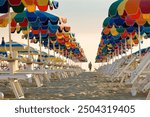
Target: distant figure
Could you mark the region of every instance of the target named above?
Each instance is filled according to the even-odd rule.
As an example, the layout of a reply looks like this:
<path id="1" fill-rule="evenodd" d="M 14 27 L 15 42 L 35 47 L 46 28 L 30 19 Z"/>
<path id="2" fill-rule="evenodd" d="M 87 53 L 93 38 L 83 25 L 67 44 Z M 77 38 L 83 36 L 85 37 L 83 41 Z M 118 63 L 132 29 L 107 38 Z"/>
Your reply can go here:
<path id="1" fill-rule="evenodd" d="M 26 67 L 27 68 L 26 64 L 23 65 L 25 71 Z"/>
<path id="2" fill-rule="evenodd" d="M 92 67 L 92 63 L 90 62 L 88 65 L 89 71 L 91 71 Z"/>

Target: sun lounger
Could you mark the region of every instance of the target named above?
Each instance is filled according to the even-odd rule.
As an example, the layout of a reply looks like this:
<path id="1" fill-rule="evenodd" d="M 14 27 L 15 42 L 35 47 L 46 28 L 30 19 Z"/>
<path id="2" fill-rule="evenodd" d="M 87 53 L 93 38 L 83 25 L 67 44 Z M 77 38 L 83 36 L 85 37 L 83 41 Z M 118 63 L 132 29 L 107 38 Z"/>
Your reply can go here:
<path id="1" fill-rule="evenodd" d="M 120 76 L 121 78 L 120 84 L 122 85 L 126 77 L 127 76 L 125 76 L 130 65 L 135 61 L 136 57 L 132 57 L 134 58 L 129 59 L 128 63 L 122 70 L 118 76 L 117 75 L 118 79 Z"/>
<path id="2" fill-rule="evenodd" d="M 150 90 L 148 94 L 148 95 L 146 99 L 146 100 L 150 100 Z"/>
<path id="3" fill-rule="evenodd" d="M 30 74 L 18 74 L 20 73 L 16 74 L 10 74 L 9 72 L 5 73 L 7 72 L 3 73 L 1 73 L 0 78 L 0 80 L 7 80 L 10 84 L 12 91 L 13 89 L 14 94 L 17 99 L 21 99 L 24 98 L 24 93 L 21 85 L 19 81 L 20 80 L 24 79 L 28 79 L 32 77 L 31 76 Z"/>
<path id="4" fill-rule="evenodd" d="M 132 85 L 139 76 L 146 68 L 150 63 L 150 53 L 147 53 L 143 58 L 140 63 L 136 68 L 131 74 L 131 79 L 130 77 L 131 81 Z"/>

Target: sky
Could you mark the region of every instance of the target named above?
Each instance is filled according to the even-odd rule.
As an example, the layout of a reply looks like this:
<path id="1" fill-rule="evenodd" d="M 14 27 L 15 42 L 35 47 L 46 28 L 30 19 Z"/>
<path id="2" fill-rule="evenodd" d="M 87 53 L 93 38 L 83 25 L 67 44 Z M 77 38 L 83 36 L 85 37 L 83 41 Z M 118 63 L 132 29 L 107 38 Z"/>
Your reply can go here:
<path id="1" fill-rule="evenodd" d="M 87 57 L 90 62 L 91 60 L 94 66 L 94 64 L 96 55 L 98 47 L 98 45 L 100 41 L 100 36 L 102 29 L 102 25 L 103 21 L 108 15 L 108 11 L 109 7 L 112 3 L 115 0 L 59 0 L 60 5 L 59 9 L 54 11 L 53 13 L 59 16 L 63 16 L 67 18 L 68 19 L 68 23 L 71 27 L 71 31 L 76 34 L 77 41 L 80 42 L 82 48 L 84 49 L 86 57 Z M 81 65 L 85 68 L 87 68 L 87 64 L 85 64 Z"/>
<path id="2" fill-rule="evenodd" d="M 108 17 L 108 11 L 110 6 L 115 0 L 59 0 L 60 4 L 60 5 L 59 9 L 54 11 L 53 13 L 58 14 L 58 16 L 62 16 L 67 17 L 68 21 L 68 24 L 72 27 L 71 29 L 76 35 L 77 41 L 79 41 L 81 45 L 81 46 L 84 50 L 87 57 L 89 61 L 92 61 L 93 65 L 93 67 L 97 68 L 100 65 L 94 64 L 96 55 L 97 54 L 98 44 L 100 43 L 101 33 L 103 28 L 102 27 L 103 22 L 106 17 Z M 147 40 L 142 44 L 142 48 L 146 47 L 150 44 L 150 40 Z M 138 47 L 134 47 L 133 52 L 137 51 L 140 48 Z M 83 64 L 83 66 L 86 70 L 87 68 L 87 64 Z M 131 51 L 127 52 L 130 53 L 130 52 Z"/>
<path id="3" fill-rule="evenodd" d="M 48 12 L 54 14 L 58 16 L 65 17 L 67 18 L 68 22 L 67 24 L 71 26 L 71 32 L 75 33 L 77 41 L 78 41 L 85 52 L 85 54 L 89 61 L 92 61 L 93 65 L 93 67 L 98 67 L 96 66 L 98 65 L 94 64 L 97 51 L 101 36 L 102 26 L 104 20 L 108 15 L 108 10 L 110 6 L 115 0 L 58 0 L 59 2 L 59 7 L 57 10 L 53 10 L 53 11 L 48 10 Z M 7 32 L 8 34 L 8 29 L 6 28 L 4 29 L 0 29 L 0 40 L 2 36 L 3 36 L 7 38 L 8 37 Z M 17 40 L 17 42 L 19 37 L 20 38 L 22 37 L 16 34 L 12 36 L 13 40 Z M 142 47 L 147 47 L 149 43 L 150 42 L 145 41 Z M 83 64 L 82 66 L 87 69 L 87 64 Z M 137 47 L 133 50 L 135 51 L 139 48 Z M 20 41 L 22 41 L 22 40 L 18 40 Z"/>

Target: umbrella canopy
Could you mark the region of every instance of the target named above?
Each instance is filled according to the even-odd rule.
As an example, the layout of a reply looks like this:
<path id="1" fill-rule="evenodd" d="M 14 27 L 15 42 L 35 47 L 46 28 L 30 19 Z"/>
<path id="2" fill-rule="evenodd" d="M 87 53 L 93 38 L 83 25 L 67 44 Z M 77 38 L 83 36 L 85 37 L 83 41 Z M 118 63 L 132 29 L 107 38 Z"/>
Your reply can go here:
<path id="1" fill-rule="evenodd" d="M 36 48 L 30 47 L 30 54 L 33 55 L 38 55 L 39 54 L 38 50 L 34 49 Z M 28 55 L 28 51 L 22 50 L 24 51 L 20 50 L 18 51 L 20 55 L 21 54 Z"/>
<path id="2" fill-rule="evenodd" d="M 2 55 L 6 57 L 8 56 L 7 52 L 0 52 L 0 55 Z"/>
<path id="3" fill-rule="evenodd" d="M 25 44 L 21 44 L 17 42 L 12 41 L 12 50 L 15 51 L 21 51 L 19 50 L 23 51 L 27 51 L 28 50 L 28 46 Z M 6 52 L 10 50 L 9 45 L 11 44 L 8 42 L 6 42 L 5 45 L 6 46 L 0 45 L 0 52 Z"/>
<path id="4" fill-rule="evenodd" d="M 150 10 L 148 6 L 150 5 L 150 1 L 148 0 L 118 0 L 112 4 L 109 9 L 109 13 L 108 17 L 104 20 L 103 26 L 104 28 L 102 33 L 102 37 L 100 42 L 100 46 L 98 48 L 96 59 L 97 62 L 101 62 L 107 58 L 109 56 L 113 56 L 115 51 L 116 51 L 116 55 L 120 54 L 122 49 L 124 49 L 123 50 L 132 48 L 132 46 L 137 45 L 139 42 L 139 38 L 147 38 L 149 37 L 149 33 L 150 21 L 149 23 L 150 17 Z"/>
<path id="5" fill-rule="evenodd" d="M 30 12 L 34 12 L 36 10 L 36 6 L 40 11 L 44 11 L 48 10 L 48 6 L 52 11 L 53 8 L 56 9 L 58 8 L 59 4 L 57 1 L 53 0 L 0 0 L 0 13 L 5 13 L 9 12 L 9 7 L 12 7 L 13 11 L 17 13 L 19 13 L 23 12 L 24 8 L 25 8 Z"/>
<path id="6" fill-rule="evenodd" d="M 31 13 L 27 11 L 25 11 L 21 13 L 15 14 L 17 13 L 11 13 L 12 17 L 11 24 L 11 32 L 14 33 L 16 31 L 18 33 L 22 32 L 25 36 L 24 37 L 28 38 L 28 32 L 29 34 L 29 38 L 31 39 L 36 38 L 36 40 L 31 41 L 36 43 L 39 42 L 39 39 L 41 35 L 42 41 L 42 45 L 43 43 L 45 47 L 46 45 L 47 47 L 48 43 L 47 39 L 53 37 L 51 38 L 55 37 L 56 38 L 55 34 L 58 28 L 59 28 L 58 25 L 59 17 L 56 16 L 48 13 L 42 12 L 37 10 L 37 11 Z M 0 17 L 0 26 L 8 26 L 5 24 L 9 24 L 9 20 L 7 20 L 8 18 L 8 14 L 6 14 Z M 3 25 L 4 24 L 6 25 Z"/>

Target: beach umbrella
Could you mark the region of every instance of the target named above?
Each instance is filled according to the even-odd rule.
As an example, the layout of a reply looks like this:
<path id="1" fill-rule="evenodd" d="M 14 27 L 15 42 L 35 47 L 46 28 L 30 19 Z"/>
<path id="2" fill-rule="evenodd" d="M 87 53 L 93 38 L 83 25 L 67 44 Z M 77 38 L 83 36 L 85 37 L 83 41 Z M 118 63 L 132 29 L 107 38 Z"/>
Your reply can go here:
<path id="1" fill-rule="evenodd" d="M 38 50 L 32 47 L 30 47 L 30 54 L 33 55 L 38 55 L 39 54 Z M 28 51 L 24 51 L 20 50 L 18 51 L 20 55 L 21 54 L 28 55 Z"/>
<path id="2" fill-rule="evenodd" d="M 105 19 L 103 25 L 104 29 L 102 33 L 102 39 L 104 39 L 104 43 L 106 44 L 113 43 L 115 40 L 115 44 L 117 41 L 117 43 L 121 41 L 116 40 L 119 39 L 120 39 L 120 38 L 124 33 L 126 30 L 126 29 L 123 25 L 125 22 L 123 19 L 118 16 L 114 17 L 116 18 L 113 17 L 109 17 Z"/>
<path id="3" fill-rule="evenodd" d="M 117 15 L 117 9 L 120 4 L 123 0 L 118 0 L 112 4 L 109 9 L 109 16 L 114 17 Z"/>
<path id="4" fill-rule="evenodd" d="M 51 49 L 52 48 L 55 50 L 61 48 L 59 49 L 64 50 L 60 52 L 63 53 L 65 52 L 62 52 L 66 50 L 66 43 L 69 43 L 73 38 L 73 34 L 69 34 L 71 33 L 69 32 L 71 28 L 70 26 L 64 25 L 61 26 L 60 24 L 58 27 L 58 21 L 60 21 L 60 18 L 54 16 L 50 14 L 46 13 L 43 14 L 39 13 L 39 11 L 32 13 L 30 13 L 26 11 L 21 14 L 17 14 L 16 17 L 15 15 L 11 23 L 11 27 L 12 26 L 14 30 L 18 30 L 16 29 L 18 28 L 16 24 L 19 23 L 19 25 L 21 28 L 27 27 L 28 23 L 30 28 L 31 27 L 32 28 L 30 33 L 29 34 L 29 38 L 32 39 L 35 37 L 36 39 L 36 44 L 39 40 L 41 35 L 41 37 L 42 41 L 41 39 L 42 44 L 46 47 L 47 45 L 51 46 L 51 47 L 47 47 Z M 23 34 L 27 35 L 28 31 L 27 28 L 23 29 L 22 30 Z M 61 22 L 62 25 L 65 21 L 66 24 L 65 18 L 65 20 Z M 53 43 L 53 48 L 50 44 L 51 43 Z M 26 16 L 26 12 L 28 13 L 27 17 L 24 16 Z M 37 19 L 39 19 L 39 21 L 40 23 L 37 22 Z M 76 44 L 72 44 L 73 48 L 75 45 Z M 50 21 L 47 23 L 48 19 Z M 40 36 L 39 34 L 41 31 L 41 34 Z M 49 40 L 48 38 L 50 38 L 50 42 Z M 47 15 L 48 17 L 48 18 L 46 17 Z M 29 17 L 32 16 L 34 17 Z M 26 30 L 27 30 L 27 31 L 23 31 Z M 37 18 L 38 16 L 39 18 Z M 59 29 L 60 27 L 60 31 Z M 32 15 L 29 15 L 30 14 Z M 22 16 L 19 16 L 20 15 Z M 61 19 L 62 21 L 62 18 Z M 71 47 L 71 44 L 70 45 Z"/>
<path id="5" fill-rule="evenodd" d="M 36 18 L 34 19 L 30 18 L 32 19 L 29 18 L 30 23 L 30 27 L 32 27 L 32 31 L 30 33 L 29 38 L 32 39 L 35 37 L 35 39 L 36 37 L 41 44 L 43 41 L 44 46 L 48 46 L 47 45 L 49 46 L 49 41 L 50 39 L 54 39 L 56 38 L 55 34 L 58 28 L 58 24 L 57 26 L 59 19 L 58 17 L 51 14 L 45 13 L 41 13 L 38 11 L 39 12 L 35 12 L 39 18 L 40 16 L 41 18 L 40 22 L 36 22 L 34 21 L 36 20 L 37 21 Z M 40 42 L 40 38 L 41 36 L 42 40 Z M 30 13 L 28 15 L 28 16 L 32 16 L 33 15 L 29 15 Z M 48 21 L 49 23 L 46 22 Z"/>
<path id="6" fill-rule="evenodd" d="M 43 11 L 47 11 L 48 10 L 48 6 L 52 11 L 53 8 L 57 9 L 59 5 L 59 3 L 57 1 L 53 0 L 0 0 L 0 13 L 5 13 L 9 12 L 11 6 L 11 8 L 12 8 L 14 12 L 19 13 L 23 12 L 25 7 L 29 12 L 34 12 L 36 10 L 36 6 L 39 10 Z"/>
<path id="7" fill-rule="evenodd" d="M 0 45 L 0 46 L 4 47 L 5 46 L 5 42 L 4 37 L 2 37 L 2 41 Z M 6 57 L 7 57 L 7 52 L 1 52 L 0 50 L 0 55 L 2 55 Z"/>
<path id="8" fill-rule="evenodd" d="M 10 7 L 12 8 L 14 12 L 19 13 L 23 12 L 24 10 L 24 8 L 26 8 L 28 12 L 34 12 L 36 9 L 37 6 L 40 11 L 46 11 L 48 9 L 48 5 L 52 11 L 53 8 L 57 9 L 59 5 L 59 3 L 57 1 L 53 0 L 0 0 L 0 13 L 8 13 L 9 29 L 9 34 L 10 50 L 10 57 L 12 52 L 11 42 L 12 38 L 11 40 L 11 35 L 10 31 L 11 33 L 10 21 L 13 17 L 11 16 Z"/>
<path id="9" fill-rule="evenodd" d="M 22 50 L 23 51 L 27 51 L 28 50 L 28 46 L 26 44 L 22 44 L 17 42 L 12 41 L 12 51 L 18 51 Z M 0 50 L 1 52 L 5 52 L 10 51 L 9 47 L 10 45 L 9 41 L 8 43 L 7 41 L 4 46 L 2 45 L 0 45 Z"/>
<path id="10" fill-rule="evenodd" d="M 7 52 L 0 52 L 0 55 L 2 55 L 6 57 L 8 56 Z"/>
<path id="11" fill-rule="evenodd" d="M 13 18 L 11 24 L 11 30 L 14 34 L 15 30 L 17 30 L 18 26 L 19 26 L 20 29 L 19 30 L 22 30 L 22 33 L 27 35 L 28 42 L 28 46 L 30 46 L 29 39 L 29 38 L 33 39 L 34 37 L 39 39 L 40 45 L 42 41 L 41 38 L 45 38 L 48 39 L 49 32 L 50 33 L 56 33 L 56 32 L 58 28 L 58 24 L 57 26 L 59 19 L 58 17 L 51 14 L 39 11 L 36 11 L 31 13 L 27 11 L 24 11 L 24 12 L 17 14 L 13 14 Z M 8 20 L 5 20 L 5 18 L 7 18 L 7 16 L 4 18 L 3 16 L 3 20 L 4 22 Z M 29 58 L 30 56 L 30 47 L 29 49 Z M 17 32 L 17 33 L 21 33 L 19 32 L 21 31 Z M 17 25 L 18 23 L 19 25 Z"/>
<path id="12" fill-rule="evenodd" d="M 2 39 L 1 46 L 5 46 L 5 41 L 3 36 Z"/>
<path id="13" fill-rule="evenodd" d="M 7 58 L 7 52 L 2 51 L 2 53 L 0 50 L 0 55 L 6 56 Z M 5 41 L 3 37 L 2 40 L 2 41 L 0 46 L 3 47 L 5 46 Z"/>
<path id="14" fill-rule="evenodd" d="M 144 25 L 145 23 L 149 23 L 150 17 L 149 18 L 150 14 L 150 8 L 149 10 L 150 1 L 148 0 L 124 0 L 118 7 L 118 13 L 121 17 L 123 14 L 127 14 L 124 17 L 126 22 L 127 22 L 128 25 L 131 25 L 132 23 L 132 26 L 135 22 L 138 26 L 138 35 L 139 43 L 140 41 L 140 36 L 141 32 L 140 31 L 140 27 Z M 141 44 L 140 42 L 139 45 L 139 51 L 141 48 Z"/>
<path id="15" fill-rule="evenodd" d="M 48 54 L 46 52 L 42 51 L 41 54 L 43 56 L 47 56 Z"/>
<path id="16" fill-rule="evenodd" d="M 57 25 L 59 20 L 59 17 L 56 16 L 49 13 L 42 12 L 40 11 L 36 11 L 31 13 L 27 11 L 22 12 L 24 13 L 16 14 L 12 20 L 11 25 L 12 28 L 15 29 L 16 29 L 18 25 L 16 24 L 18 23 L 21 30 L 24 30 L 22 31 L 26 30 L 28 31 L 29 28 L 32 28 L 32 33 L 34 34 L 38 34 L 40 30 L 42 34 L 43 32 L 44 34 L 44 31 L 48 30 L 52 33 L 55 33 L 57 31 L 58 27 Z M 28 34 L 28 32 L 22 32 L 25 34 Z"/>
<path id="17" fill-rule="evenodd" d="M 112 38 L 115 39 L 119 37 L 119 35 L 117 36 L 116 37 L 118 31 L 118 33 L 123 33 L 121 34 L 121 38 L 127 38 L 128 36 L 128 34 L 131 39 L 132 39 L 132 35 L 134 37 L 135 33 L 134 35 L 135 30 L 139 33 L 137 34 L 144 35 L 142 34 L 147 35 L 144 32 L 146 29 L 145 30 L 141 32 L 141 29 L 143 25 L 147 24 L 149 28 L 149 25 L 147 21 L 145 21 L 143 17 L 141 17 L 139 10 L 137 10 L 138 12 L 137 13 L 133 15 L 134 14 L 130 15 L 132 14 L 129 15 L 129 13 L 134 13 L 132 12 L 136 11 L 136 7 L 132 9 L 130 9 L 132 10 L 126 13 L 126 11 L 124 10 L 126 6 L 126 2 L 127 4 L 128 0 L 125 0 L 121 2 L 120 1 L 117 1 L 111 5 L 109 12 L 109 17 L 104 20 L 103 27 L 104 27 L 103 34 L 106 34 L 102 36 L 104 40 L 104 43 L 107 44 L 111 41 L 108 40 L 108 36 L 105 35 L 110 35 L 112 33 L 113 37 L 114 35 L 115 37 Z M 126 7 L 132 7 L 131 3 L 129 4 L 131 5 Z M 131 43 L 131 48 L 132 46 L 132 41 L 130 41 Z M 136 22 L 137 26 L 134 26 Z M 134 1 L 129 1 L 132 2 L 136 2 Z M 140 26 L 140 29 L 139 28 L 138 26 Z M 117 15 L 120 14 L 120 16 Z M 113 26 L 114 24 L 115 26 L 115 27 Z M 139 31 L 139 29 L 140 30 L 140 34 Z M 137 40 L 137 38 L 134 39 Z M 129 9 L 131 8 L 126 8 Z M 120 2 L 120 4 L 118 3 Z M 148 32 L 148 29 L 147 30 Z M 131 50 L 132 52 L 132 49 Z"/>

